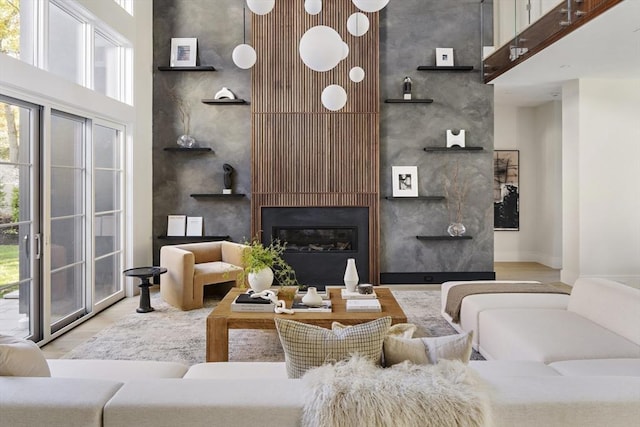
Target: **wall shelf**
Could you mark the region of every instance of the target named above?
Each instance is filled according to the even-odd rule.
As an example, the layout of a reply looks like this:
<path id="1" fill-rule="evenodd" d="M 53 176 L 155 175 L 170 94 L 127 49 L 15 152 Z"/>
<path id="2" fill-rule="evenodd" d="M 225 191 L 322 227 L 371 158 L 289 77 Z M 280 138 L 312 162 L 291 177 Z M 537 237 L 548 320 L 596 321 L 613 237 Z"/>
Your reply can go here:
<path id="1" fill-rule="evenodd" d="M 408 100 L 402 99 L 387 99 L 383 102 L 388 103 L 407 103 L 409 104 L 414 103 L 412 104 L 420 103 L 424 103 L 428 104 L 433 103 L 433 99 L 412 99 Z"/>
<path id="2" fill-rule="evenodd" d="M 231 194 L 211 193 L 193 193 L 195 194 L 190 194 L 191 197 L 198 198 L 228 198 L 235 199 L 244 198 L 246 194 L 236 193 Z"/>
<path id="3" fill-rule="evenodd" d="M 439 235 L 427 236 L 423 236 L 419 235 L 415 237 L 419 240 L 431 241 L 462 240 L 471 240 L 472 238 L 473 237 L 467 235 L 459 236 Z"/>
<path id="4" fill-rule="evenodd" d="M 429 152 L 440 152 L 449 151 L 453 152 L 468 151 L 481 151 L 485 149 L 482 147 L 473 147 L 424 147 L 424 151 Z"/>
<path id="5" fill-rule="evenodd" d="M 202 99 L 202 103 L 209 104 L 234 105 L 244 105 L 249 104 L 249 102 L 243 99 L 230 99 L 226 98 L 224 99 Z"/>
<path id="6" fill-rule="evenodd" d="M 225 240 L 229 239 L 229 235 L 202 236 L 171 236 L 161 235 L 156 237 L 160 240 L 165 240 L 186 241 L 184 240 L 193 241 L 216 241 Z"/>
<path id="7" fill-rule="evenodd" d="M 162 150 L 166 151 L 175 152 L 201 152 L 199 153 L 206 152 L 212 152 L 212 149 L 208 147 L 195 147 L 191 148 L 181 147 L 166 147 Z"/>
<path id="8" fill-rule="evenodd" d="M 423 71 L 470 71 L 474 70 L 474 66 L 468 65 L 460 65 L 456 66 L 418 66 L 416 70 Z"/>
<path id="9" fill-rule="evenodd" d="M 445 196 L 429 196 L 407 197 L 401 197 L 385 196 L 387 197 L 383 197 L 387 200 L 393 201 L 400 200 L 413 200 L 432 201 L 440 201 L 445 200 Z"/>
<path id="10" fill-rule="evenodd" d="M 201 65 L 199 66 L 189 66 L 179 67 L 163 66 L 159 66 L 157 67 L 159 71 L 216 71 L 216 70 L 213 66 Z"/>

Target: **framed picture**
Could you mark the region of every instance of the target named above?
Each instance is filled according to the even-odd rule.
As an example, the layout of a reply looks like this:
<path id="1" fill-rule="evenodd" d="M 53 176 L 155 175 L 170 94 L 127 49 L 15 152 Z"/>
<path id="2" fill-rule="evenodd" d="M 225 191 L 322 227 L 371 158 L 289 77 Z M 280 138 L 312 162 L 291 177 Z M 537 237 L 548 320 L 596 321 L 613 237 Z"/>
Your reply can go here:
<path id="1" fill-rule="evenodd" d="M 197 50 L 197 38 L 171 38 L 171 49 L 170 66 L 175 67 L 196 66 Z"/>
<path id="2" fill-rule="evenodd" d="M 168 215 L 167 236 L 185 236 L 186 219 L 186 215 Z"/>
<path id="3" fill-rule="evenodd" d="M 508 230 L 515 231 L 519 230 L 519 150 L 495 150 L 493 159 L 494 173 L 494 230 Z"/>
<path id="4" fill-rule="evenodd" d="M 417 166 L 392 166 L 392 175 L 393 197 L 418 197 L 418 177 Z"/>
<path id="5" fill-rule="evenodd" d="M 436 48 L 436 66 L 454 66 L 454 59 L 453 48 Z"/>

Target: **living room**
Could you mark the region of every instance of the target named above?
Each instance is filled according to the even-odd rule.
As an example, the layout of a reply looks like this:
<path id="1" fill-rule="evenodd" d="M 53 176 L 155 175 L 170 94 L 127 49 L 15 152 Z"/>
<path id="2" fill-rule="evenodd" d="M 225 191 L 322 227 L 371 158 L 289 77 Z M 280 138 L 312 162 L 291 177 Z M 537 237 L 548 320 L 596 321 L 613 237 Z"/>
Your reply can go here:
<path id="1" fill-rule="evenodd" d="M 100 215 L 121 215 L 122 246 L 107 254 L 122 258 L 111 273 L 122 285 L 113 293 L 82 306 L 85 314 L 60 323 L 44 308 L 36 341 L 48 343 L 126 296 L 135 297 L 137 281 L 114 274 L 130 267 L 158 264 L 160 247 L 172 242 L 166 238 L 168 214 L 202 217 L 205 235 L 228 236 L 233 241 L 245 241 L 262 229 L 260 211 L 266 207 L 290 205 L 275 196 L 318 191 L 328 194 L 320 206 L 367 206 L 370 229 L 367 264 L 360 273 L 366 281 L 383 285 L 427 283 L 433 285 L 449 280 L 484 279 L 496 272 L 495 262 L 534 262 L 559 270 L 560 280 L 571 285 L 580 277 L 603 277 L 639 287 L 640 229 L 636 220 L 640 199 L 632 183 L 638 182 L 638 100 L 640 96 L 637 56 L 628 55 L 616 64 L 617 49 L 597 57 L 600 63 L 611 62 L 608 73 L 544 76 L 537 59 L 566 73 L 562 60 L 571 58 L 564 52 L 542 52 L 487 85 L 481 75 L 483 45 L 491 45 L 492 2 L 391 1 L 380 13 L 368 14 L 371 25 L 369 36 L 353 37 L 342 28 L 352 55 L 338 69 L 343 73 L 375 50 L 374 68 L 365 70 L 365 81 L 358 84 L 342 79 L 356 105 L 347 103 L 346 110 L 329 113 L 321 106 L 320 93 L 304 93 L 315 116 L 362 116 L 362 127 L 337 126 L 335 144 L 320 151 L 340 150 L 339 143 L 368 144 L 357 155 L 368 154 L 362 165 L 313 157 L 293 174 L 297 160 L 269 154 L 256 163 L 255 145 L 281 112 L 262 109 L 270 99 L 257 95 L 256 73 L 278 44 L 295 39 L 285 30 L 260 27 L 272 17 L 253 15 L 241 1 L 172 1 L 168 0 L 120 2 L 134 6 L 133 16 L 115 2 L 81 0 L 62 5 L 92 20 L 97 28 L 130 50 L 126 60 L 133 64 L 128 85 L 119 101 L 45 70 L 44 60 L 35 56 L 34 65 L 0 54 L 0 94 L 3 101 L 18 101 L 78 116 L 123 133 L 123 163 L 117 168 L 123 177 L 120 207 L 101 210 Z M 446 202 L 392 200 L 392 166 L 417 166 L 419 196 L 442 196 L 450 172 L 459 163 L 472 186 L 464 205 L 467 241 L 424 241 L 415 237 L 445 235 L 450 213 Z M 512 231 L 494 231 L 492 199 L 493 186 L 492 157 L 494 150 L 519 150 L 520 160 L 520 226 Z M 199 65 L 214 65 L 216 72 L 186 73 L 159 71 L 170 62 L 172 37 L 197 38 Z M 231 58 L 232 49 L 259 30 L 282 36 L 282 40 L 255 46 L 258 59 L 252 71 L 238 68 Z M 46 239 L 47 230 L 53 230 L 53 213 L 44 211 L 43 296 L 51 297 L 57 269 L 56 252 Z M 189 105 L 190 134 L 211 153 L 195 154 L 166 151 L 185 130 L 178 106 L 186 100 Z M 435 63 L 435 48 L 453 48 L 456 65 L 474 65 L 473 72 L 450 73 L 418 72 L 416 67 Z M 447 153 L 425 152 L 424 147 L 444 147 L 447 130 L 466 130 L 466 145 L 484 148 L 479 152 Z M 606 35 L 626 16 L 633 16 L 633 0 L 626 0 L 584 28 L 604 22 Z M 233 166 L 233 198 L 192 198 L 195 193 L 222 193 L 225 163 Z M 282 138 L 278 153 L 298 153 L 305 138 L 317 144 L 311 131 Z M 203 103 L 225 87 L 250 105 L 219 106 Z M 432 98 L 432 104 L 408 103 L 402 106 L 384 101 L 403 97 L 403 80 L 411 77 L 413 99 Z M 631 45 L 625 52 L 637 50 L 638 24 L 630 30 L 620 23 L 620 30 Z M 41 196 L 47 201 L 64 193 L 64 187 L 43 187 Z M 275 80 L 274 86 L 286 89 L 292 82 L 270 73 L 260 84 Z M 52 182 L 52 164 L 43 168 L 42 183 Z M 347 17 L 335 14 L 313 18 L 325 23 Z M 295 207 L 319 206 L 318 200 L 295 202 Z M 300 183 L 302 191 L 282 191 L 291 182 Z M 305 172 L 329 171 L 321 181 Z M 47 138 L 50 118 L 43 120 L 43 133 Z M 262 191 L 277 178 L 282 186 Z M 602 141 L 616 141 L 614 151 Z M 616 191 L 622 181 L 631 188 Z M 277 138 L 287 127 L 274 129 Z M 623 42 L 606 39 L 611 47 Z M 88 266 L 83 274 L 90 275 L 94 268 Z"/>

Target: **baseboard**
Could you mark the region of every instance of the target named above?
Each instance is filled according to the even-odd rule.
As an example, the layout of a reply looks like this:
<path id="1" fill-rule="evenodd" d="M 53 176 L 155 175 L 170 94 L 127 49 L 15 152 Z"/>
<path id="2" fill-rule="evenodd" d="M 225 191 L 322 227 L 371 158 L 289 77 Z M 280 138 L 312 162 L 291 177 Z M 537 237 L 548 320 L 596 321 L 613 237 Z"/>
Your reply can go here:
<path id="1" fill-rule="evenodd" d="M 440 284 L 449 281 L 482 280 L 495 280 L 495 272 L 491 271 L 487 272 L 402 272 L 385 272 L 380 274 L 380 283 L 385 285 L 402 284 Z"/>

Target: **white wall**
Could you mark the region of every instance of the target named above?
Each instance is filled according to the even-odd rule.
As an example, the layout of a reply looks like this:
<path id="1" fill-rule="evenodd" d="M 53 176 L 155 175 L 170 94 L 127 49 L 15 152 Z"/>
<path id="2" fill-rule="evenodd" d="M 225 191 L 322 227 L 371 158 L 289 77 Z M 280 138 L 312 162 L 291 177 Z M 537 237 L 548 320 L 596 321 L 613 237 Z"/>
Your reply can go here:
<path id="1" fill-rule="evenodd" d="M 584 79 L 566 83 L 563 89 L 563 166 L 564 196 L 563 209 L 565 234 L 563 240 L 565 263 L 561 275 L 562 282 L 573 283 L 577 277 L 605 277 L 624 282 L 634 286 L 640 286 L 640 143 L 640 80 L 618 80 Z"/>
<path id="2" fill-rule="evenodd" d="M 561 246 L 561 123 L 561 108 L 559 102 L 551 102 L 538 107 L 517 107 L 506 105 L 495 105 L 494 149 L 498 150 L 515 149 L 520 150 L 520 231 L 494 231 L 494 259 L 498 262 L 528 261 L 541 263 L 559 269 L 562 263 Z"/>

